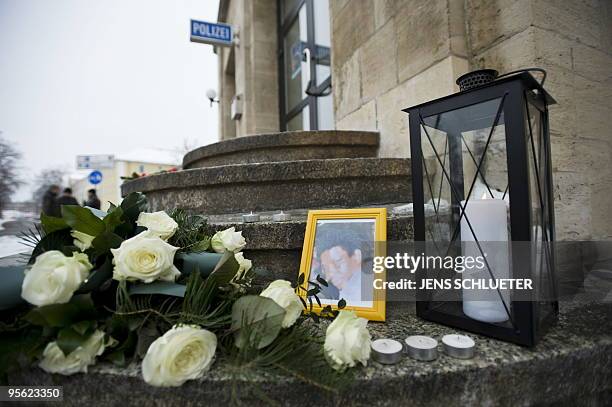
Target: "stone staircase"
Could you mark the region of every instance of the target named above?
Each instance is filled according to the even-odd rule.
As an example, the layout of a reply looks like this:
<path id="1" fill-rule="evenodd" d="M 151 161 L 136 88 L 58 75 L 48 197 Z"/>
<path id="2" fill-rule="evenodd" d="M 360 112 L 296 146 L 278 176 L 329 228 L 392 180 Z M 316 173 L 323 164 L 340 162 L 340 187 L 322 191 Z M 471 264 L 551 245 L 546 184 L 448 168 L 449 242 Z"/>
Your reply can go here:
<path id="1" fill-rule="evenodd" d="M 413 240 L 412 215 L 393 215 L 392 208 L 412 201 L 410 159 L 376 158 L 379 141 L 379 133 L 358 131 L 302 131 L 249 136 L 216 143 L 196 149 L 185 155 L 182 171 L 149 176 L 123 183 L 122 195 L 137 191 L 147 194 L 151 211 L 179 207 L 208 216 L 211 231 L 233 226 L 242 231 L 248 243 L 245 253 L 255 264 L 272 272 L 274 278 L 284 277 L 293 280 L 298 272 L 308 209 L 371 207 L 388 207 L 388 240 Z M 241 215 L 252 211 L 261 214 L 261 221 L 254 223 L 243 223 Z M 293 220 L 285 222 L 273 222 L 272 215 L 280 210 L 290 213 Z"/>

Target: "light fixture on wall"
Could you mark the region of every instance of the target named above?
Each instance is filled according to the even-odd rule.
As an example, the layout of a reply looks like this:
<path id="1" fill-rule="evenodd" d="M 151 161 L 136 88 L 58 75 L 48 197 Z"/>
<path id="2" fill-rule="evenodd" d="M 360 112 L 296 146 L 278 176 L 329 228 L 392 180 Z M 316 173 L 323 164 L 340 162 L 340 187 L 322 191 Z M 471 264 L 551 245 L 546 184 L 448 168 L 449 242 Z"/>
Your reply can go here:
<path id="1" fill-rule="evenodd" d="M 417 292 L 417 315 L 425 319 L 527 346 L 534 346 L 547 327 L 556 321 L 558 310 L 553 244 L 554 240 L 554 215 L 548 106 L 556 102 L 528 71 L 538 71 L 546 77 L 542 69 L 532 68 L 498 76 L 495 70 L 480 70 L 462 76 L 457 81 L 461 92 L 405 109 L 409 116 L 414 212 L 414 238 L 420 253 L 465 261 L 468 257 L 481 258 L 480 266 L 459 270 L 439 265 L 417 271 L 417 287 L 422 287 L 423 280 L 444 278 L 461 283 L 457 290 L 442 287 Z M 515 287 L 503 289 L 490 284 L 473 286 L 474 279 L 498 283 L 502 279 L 532 281 L 532 291 Z"/>
<path id="2" fill-rule="evenodd" d="M 219 101 L 217 98 L 217 94 L 215 90 L 211 88 L 206 91 L 206 97 L 209 99 L 211 108 L 213 104 L 214 103 L 219 103 Z"/>

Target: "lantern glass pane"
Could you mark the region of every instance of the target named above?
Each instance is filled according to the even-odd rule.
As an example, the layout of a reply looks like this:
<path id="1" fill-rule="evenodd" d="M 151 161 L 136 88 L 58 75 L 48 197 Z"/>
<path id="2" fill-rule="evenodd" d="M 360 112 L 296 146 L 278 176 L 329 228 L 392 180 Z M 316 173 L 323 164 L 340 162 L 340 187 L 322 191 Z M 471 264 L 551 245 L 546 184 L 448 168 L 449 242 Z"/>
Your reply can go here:
<path id="1" fill-rule="evenodd" d="M 472 281 L 506 278 L 512 278 L 509 240 L 510 236 L 508 178 L 504 107 L 505 97 L 485 101 L 443 113 L 421 118 L 421 129 L 423 160 L 423 181 L 425 212 L 425 228 L 428 256 L 475 258 L 479 257 L 484 260 L 485 267 L 428 268 L 428 278 L 468 279 Z M 491 289 L 461 289 L 443 287 L 430 290 L 430 308 L 459 317 L 468 317 L 480 321 L 507 327 L 513 327 L 513 322 L 510 291 Z"/>
<path id="2" fill-rule="evenodd" d="M 535 297 L 538 302 L 538 316 L 541 321 L 554 311 L 554 303 L 555 294 L 552 264 L 552 228 L 550 222 L 550 208 L 548 179 L 550 175 L 548 165 L 548 153 L 546 146 L 543 122 L 544 113 L 531 103 L 527 102 L 527 119 L 525 132 L 528 162 L 528 167 L 531 203 L 531 273 L 535 286 Z M 531 100 L 527 96 L 525 100 Z"/>

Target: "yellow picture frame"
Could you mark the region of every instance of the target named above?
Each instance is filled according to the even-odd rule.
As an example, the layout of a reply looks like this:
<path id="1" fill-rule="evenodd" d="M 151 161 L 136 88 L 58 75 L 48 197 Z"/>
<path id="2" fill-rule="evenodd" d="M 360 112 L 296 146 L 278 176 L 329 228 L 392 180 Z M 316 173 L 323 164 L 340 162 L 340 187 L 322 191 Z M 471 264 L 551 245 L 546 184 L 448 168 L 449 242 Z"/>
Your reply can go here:
<path id="1" fill-rule="evenodd" d="M 385 244 L 377 244 L 377 242 L 386 242 L 387 236 L 387 208 L 362 208 L 358 209 L 309 210 L 300 267 L 300 275 L 304 273 L 304 280 L 298 294 L 307 302 L 306 293 L 309 287 L 310 276 L 312 269 L 313 256 L 319 221 L 332 220 L 347 220 L 370 219 L 375 220 L 374 233 L 374 256 L 385 256 Z M 344 309 L 353 310 L 358 316 L 366 318 L 371 321 L 385 321 L 386 311 L 386 297 L 384 289 L 376 289 L 372 286 L 373 295 L 372 296 L 372 307 L 351 305 L 350 301 L 345 299 L 347 303 Z M 315 302 L 312 307 L 313 312 L 319 314 L 328 303 L 324 303 L 320 306 Z M 386 272 L 374 274 L 374 278 L 386 281 Z M 334 310 L 338 305 L 330 304 Z"/>

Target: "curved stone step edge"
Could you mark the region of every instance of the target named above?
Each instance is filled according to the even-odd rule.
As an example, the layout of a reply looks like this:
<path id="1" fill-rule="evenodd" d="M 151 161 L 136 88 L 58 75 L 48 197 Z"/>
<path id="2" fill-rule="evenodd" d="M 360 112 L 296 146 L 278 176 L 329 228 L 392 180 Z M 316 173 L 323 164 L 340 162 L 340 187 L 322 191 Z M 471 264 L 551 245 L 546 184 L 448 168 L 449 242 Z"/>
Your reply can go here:
<path id="1" fill-rule="evenodd" d="M 328 179 L 397 176 L 406 176 L 406 182 L 410 182 L 411 171 L 409 158 L 339 158 L 296 161 L 287 161 L 264 163 L 234 164 L 221 166 L 191 169 L 159 174 L 150 175 L 125 182 L 121 186 L 122 195 L 125 196 L 131 192 L 139 192 L 158 191 L 169 189 L 228 184 L 259 183 L 281 181 L 295 181 L 311 179 Z M 387 165 L 381 166 L 382 161 Z"/>
<path id="2" fill-rule="evenodd" d="M 195 162 L 208 158 L 227 155 L 240 152 L 287 147 L 325 146 L 330 147 L 336 146 L 349 147 L 367 147 L 378 148 L 380 137 L 378 132 L 360 131 L 326 130 L 328 131 L 300 131 L 276 133 L 268 133 L 252 135 L 225 140 L 199 147 L 187 153 L 183 159 L 183 168 L 188 169 Z"/>

